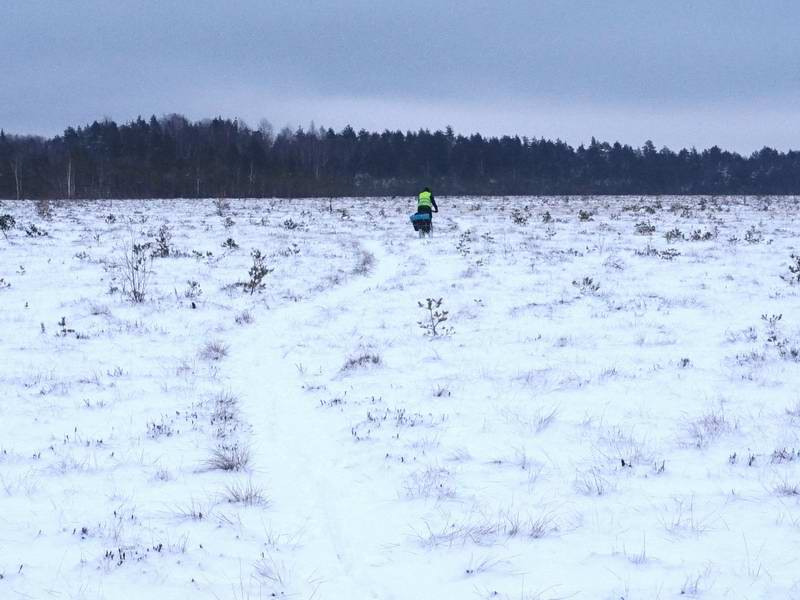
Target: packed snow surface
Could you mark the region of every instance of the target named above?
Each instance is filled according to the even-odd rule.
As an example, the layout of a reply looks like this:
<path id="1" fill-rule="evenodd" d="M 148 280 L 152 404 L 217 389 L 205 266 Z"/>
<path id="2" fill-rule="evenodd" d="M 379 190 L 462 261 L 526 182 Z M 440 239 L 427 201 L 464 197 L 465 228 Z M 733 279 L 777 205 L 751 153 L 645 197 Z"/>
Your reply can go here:
<path id="1" fill-rule="evenodd" d="M 797 281 L 798 207 L 794 198 L 552 198 L 442 198 L 431 238 L 419 239 L 408 221 L 414 205 L 409 199 L 42 202 L 1 202 L 0 211 L 17 221 L 0 239 L 0 598 L 67 599 L 503 599 L 800 598 L 800 310 Z M 125 255 L 150 279 L 135 303 Z"/>

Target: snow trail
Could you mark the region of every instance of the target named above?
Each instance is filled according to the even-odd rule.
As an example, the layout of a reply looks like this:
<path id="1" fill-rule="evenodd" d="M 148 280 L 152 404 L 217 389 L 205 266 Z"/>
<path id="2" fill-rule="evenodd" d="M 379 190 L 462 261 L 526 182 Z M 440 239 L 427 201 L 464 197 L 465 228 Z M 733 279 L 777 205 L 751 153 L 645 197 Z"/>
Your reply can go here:
<path id="1" fill-rule="evenodd" d="M 380 302 L 363 303 L 363 297 L 398 273 L 401 258 L 377 240 L 364 241 L 363 248 L 375 257 L 374 265 L 366 276 L 351 274 L 352 279 L 309 301 L 288 305 L 266 313 L 234 343 L 242 351 L 241 360 L 225 369 L 242 394 L 245 419 L 252 427 L 252 455 L 257 477 L 272 501 L 276 528 L 301 530 L 297 564 L 317 566 L 312 572 L 305 572 L 303 586 L 319 587 L 319 597 L 399 598 L 397 583 L 376 575 L 380 567 L 391 563 L 392 548 L 402 541 L 406 525 L 391 518 L 392 510 L 385 505 L 398 499 L 389 492 L 393 486 L 380 485 L 358 468 L 359 457 L 349 431 L 342 428 L 341 419 L 324 411 L 317 395 L 303 389 L 311 381 L 320 386 L 335 377 L 345 358 L 331 341 L 357 333 L 359 321 L 374 321 L 381 310 Z M 301 324 L 322 314 L 331 315 L 321 336 L 312 341 L 303 338 Z M 421 250 L 415 250 L 407 260 L 422 260 Z M 364 308 L 363 313 L 347 310 L 356 304 Z M 264 373 L 272 374 L 267 381 Z"/>

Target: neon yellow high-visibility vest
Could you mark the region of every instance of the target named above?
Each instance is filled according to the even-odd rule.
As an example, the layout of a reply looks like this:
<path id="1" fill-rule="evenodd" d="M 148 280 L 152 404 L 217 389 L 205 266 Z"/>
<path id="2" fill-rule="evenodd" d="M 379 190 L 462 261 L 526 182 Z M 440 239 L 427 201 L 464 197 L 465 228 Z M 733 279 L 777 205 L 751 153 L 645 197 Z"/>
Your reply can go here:
<path id="1" fill-rule="evenodd" d="M 432 208 L 432 199 L 431 201 L 432 196 L 431 192 L 424 191 L 419 194 L 418 199 L 418 207 L 427 207 Z"/>

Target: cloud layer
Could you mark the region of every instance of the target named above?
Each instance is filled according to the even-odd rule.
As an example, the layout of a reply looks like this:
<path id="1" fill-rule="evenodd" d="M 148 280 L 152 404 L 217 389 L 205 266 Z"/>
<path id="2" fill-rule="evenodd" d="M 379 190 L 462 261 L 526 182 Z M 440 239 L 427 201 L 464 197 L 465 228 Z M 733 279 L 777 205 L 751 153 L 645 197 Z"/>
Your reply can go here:
<path id="1" fill-rule="evenodd" d="M 371 129 L 454 126 L 459 131 L 559 137 L 576 144 L 595 137 L 638 144 L 651 137 L 658 145 L 703 147 L 715 143 L 745 152 L 767 145 L 783 148 L 797 145 L 800 123 L 796 100 L 800 91 L 800 41 L 794 31 L 800 12 L 795 2 L 776 0 L 766 3 L 723 0 L 652 2 L 417 1 L 298 0 L 178 3 L 25 0 L 6 7 L 0 30 L 4 77 L 0 92 L 0 126 L 12 132 L 58 133 L 65 127 L 107 115 L 123 120 L 142 115 L 182 112 L 193 118 L 222 114 L 255 122 L 265 116 L 277 126 L 316 123 L 339 127 L 347 123 Z"/>

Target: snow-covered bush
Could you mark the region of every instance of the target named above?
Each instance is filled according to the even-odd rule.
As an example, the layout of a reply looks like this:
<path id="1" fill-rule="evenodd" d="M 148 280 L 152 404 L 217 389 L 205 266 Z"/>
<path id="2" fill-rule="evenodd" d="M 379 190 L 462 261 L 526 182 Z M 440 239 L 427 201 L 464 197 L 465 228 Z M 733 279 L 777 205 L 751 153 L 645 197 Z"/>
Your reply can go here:
<path id="1" fill-rule="evenodd" d="M 290 218 L 287 218 L 283 223 L 283 228 L 289 230 L 293 230 L 297 229 L 302 225 Z"/>
<path id="2" fill-rule="evenodd" d="M 358 254 L 358 259 L 355 267 L 353 268 L 352 273 L 356 275 L 368 275 L 376 263 L 375 255 L 365 249 L 361 249 Z"/>
<path id="3" fill-rule="evenodd" d="M 27 237 L 45 237 L 49 235 L 47 231 L 38 227 L 34 224 L 30 224 L 30 225 L 24 228 L 25 233 Z"/>
<path id="4" fill-rule="evenodd" d="M 674 241 L 683 240 L 684 236 L 680 229 L 676 227 L 668 231 L 664 235 L 664 237 L 668 243 L 672 243 Z"/>
<path id="5" fill-rule="evenodd" d="M 39 199 L 41 200 L 36 200 L 34 204 L 36 213 L 39 217 L 46 220 L 50 220 L 53 216 L 51 206 L 49 200 L 43 199 Z"/>
<path id="6" fill-rule="evenodd" d="M 7 239 L 7 232 L 15 227 L 16 222 L 13 216 L 9 214 L 0 215 L 0 230 Z"/>
<path id="7" fill-rule="evenodd" d="M 191 280 L 187 280 L 187 287 L 184 292 L 184 296 L 188 299 L 196 299 L 200 297 L 203 293 L 202 289 L 200 285 L 197 281 Z"/>
<path id="8" fill-rule="evenodd" d="M 456 248 L 459 254 L 465 257 L 471 252 L 470 244 L 473 240 L 473 233 L 471 229 L 467 229 L 459 236 L 459 240 L 456 246 Z"/>
<path id="9" fill-rule="evenodd" d="M 744 238 L 747 243 L 752 244 L 760 243 L 763 239 L 763 235 L 760 229 L 753 225 L 746 231 Z"/>
<path id="10" fill-rule="evenodd" d="M 155 247 L 152 253 L 152 257 L 168 257 L 170 254 L 170 242 L 172 238 L 172 233 L 170 227 L 165 223 L 160 226 L 160 227 L 155 238 Z"/>
<path id="11" fill-rule="evenodd" d="M 581 294 L 593 294 L 598 292 L 600 288 L 600 284 L 594 281 L 593 278 L 586 276 L 579 280 L 573 280 L 572 285 L 577 288 Z"/>
<path id="12" fill-rule="evenodd" d="M 527 225 L 530 216 L 528 210 L 521 210 L 517 208 L 513 208 L 511 212 L 511 219 L 514 224 L 518 225 L 523 226 Z"/>
<path id="13" fill-rule="evenodd" d="M 656 227 L 646 220 L 642 222 L 636 223 L 635 228 L 636 233 L 640 235 L 651 235 L 656 231 Z"/>
<path id="14" fill-rule="evenodd" d="M 152 273 L 152 257 L 148 251 L 151 243 L 139 243 L 133 234 L 129 241 L 122 249 L 122 262 L 120 266 L 123 292 L 133 303 L 141 303 L 145 301 Z"/>
<path id="15" fill-rule="evenodd" d="M 713 240 L 715 236 L 713 232 L 709 231 L 703 231 L 700 229 L 695 229 L 691 234 L 689 239 L 692 241 L 708 241 Z"/>
<path id="16" fill-rule="evenodd" d="M 216 214 L 219 216 L 224 216 L 226 211 L 230 209 L 230 204 L 228 200 L 224 198 L 216 198 L 213 202 Z"/>
<path id="17" fill-rule="evenodd" d="M 792 262 L 788 265 L 788 273 L 781 276 L 782 279 L 791 285 L 800 284 L 800 255 L 791 254 L 791 258 Z"/>

